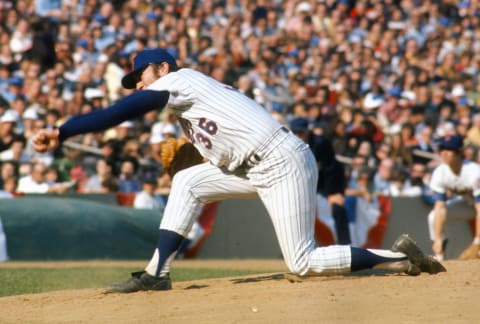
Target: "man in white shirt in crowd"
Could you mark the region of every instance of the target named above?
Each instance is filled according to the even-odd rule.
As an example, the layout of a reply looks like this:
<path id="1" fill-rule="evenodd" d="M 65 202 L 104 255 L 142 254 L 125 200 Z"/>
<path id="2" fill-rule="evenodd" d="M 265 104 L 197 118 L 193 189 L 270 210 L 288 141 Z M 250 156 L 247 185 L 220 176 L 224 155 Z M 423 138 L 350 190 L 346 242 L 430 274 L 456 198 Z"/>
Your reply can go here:
<path id="1" fill-rule="evenodd" d="M 71 184 L 67 183 L 60 185 L 59 184 L 53 185 L 49 184 L 46 180 L 47 166 L 42 163 L 34 163 L 31 174 L 20 178 L 18 183 L 17 190 L 18 193 L 34 193 L 38 194 L 45 193 L 65 193 L 71 186 Z"/>

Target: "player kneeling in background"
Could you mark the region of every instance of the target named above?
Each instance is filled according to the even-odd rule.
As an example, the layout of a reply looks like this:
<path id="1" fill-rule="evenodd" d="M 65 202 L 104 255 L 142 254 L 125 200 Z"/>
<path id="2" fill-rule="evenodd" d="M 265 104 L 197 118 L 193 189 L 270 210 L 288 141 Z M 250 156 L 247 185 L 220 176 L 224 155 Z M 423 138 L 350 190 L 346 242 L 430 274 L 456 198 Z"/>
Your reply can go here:
<path id="1" fill-rule="evenodd" d="M 314 235 L 314 226 L 318 172 L 316 161 L 308 145 L 279 123 L 261 106 L 237 90 L 201 73 L 188 68 L 177 69 L 176 61 L 165 49 L 148 49 L 140 52 L 134 59 L 134 68 L 122 80 L 123 87 L 139 90 L 121 99 L 109 107 L 86 114 L 72 117 L 56 130 L 42 130 L 34 136 L 35 150 L 42 152 L 55 149 L 66 138 L 115 126 L 125 120 L 136 118 L 153 109 L 163 109 L 166 105 L 175 113 L 190 141 L 207 162 L 189 167 L 174 175 L 170 194 L 160 226 L 158 243 L 151 260 L 143 271 L 133 273 L 130 279 L 121 283 L 112 285 L 107 289 L 112 292 L 128 293 L 143 290 L 166 290 L 172 288 L 169 273 L 171 263 L 196 219 L 199 211 L 206 203 L 232 198 L 260 198 L 265 206 L 272 221 L 280 248 L 289 271 L 302 276 L 314 274 L 320 275 L 345 273 L 370 268 L 385 268 L 414 275 L 424 272 L 433 274 L 446 270 L 440 263 L 423 253 L 409 236 L 401 235 L 390 250 L 370 250 L 341 245 L 318 247 Z"/>
<path id="2" fill-rule="evenodd" d="M 447 221 L 458 220 L 469 220 L 476 216 L 475 231 L 475 235 L 472 244 L 463 251 L 459 257 L 462 260 L 479 258 L 480 244 L 480 165 L 471 161 L 467 161 L 463 159 L 463 138 L 459 135 L 450 135 L 442 138 L 439 149 L 443 163 L 438 166 L 433 172 L 430 182 L 430 188 L 433 192 L 433 197 L 435 201 L 433 209 L 428 217 L 430 239 L 433 241 L 432 249 L 435 255 L 438 260 L 443 260 L 445 251 L 446 239 L 444 235 L 445 225 Z M 449 193 L 450 198 L 446 199 Z"/>

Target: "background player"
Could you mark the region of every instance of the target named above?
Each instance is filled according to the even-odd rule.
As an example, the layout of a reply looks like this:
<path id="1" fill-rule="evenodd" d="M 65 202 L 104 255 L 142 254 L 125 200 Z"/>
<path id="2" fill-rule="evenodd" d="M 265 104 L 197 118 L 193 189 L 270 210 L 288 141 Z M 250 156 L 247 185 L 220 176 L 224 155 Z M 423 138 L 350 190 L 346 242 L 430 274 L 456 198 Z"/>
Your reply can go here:
<path id="1" fill-rule="evenodd" d="M 480 165 L 474 162 L 463 160 L 463 138 L 458 135 L 453 135 L 442 138 L 439 149 L 443 163 L 436 168 L 433 173 L 430 182 L 430 188 L 433 192 L 433 197 L 435 201 L 433 209 L 428 216 L 429 230 L 430 237 L 433 242 L 432 249 L 437 259 L 443 260 L 446 238 L 444 234 L 446 222 L 454 220 L 468 220 L 475 217 L 475 236 L 471 245 L 460 255 L 459 259 L 472 259 L 479 258 L 480 244 Z M 449 197 L 447 200 L 447 193 Z"/>
<path id="2" fill-rule="evenodd" d="M 387 250 L 368 250 L 346 246 L 316 247 L 314 235 L 315 199 L 318 173 L 315 158 L 307 145 L 275 120 L 265 109 L 238 91 L 203 74 L 188 68 L 177 70 L 176 60 L 164 49 L 142 50 L 134 59 L 134 69 L 122 79 L 122 85 L 126 88 L 139 90 L 109 107 L 73 117 L 56 130 L 41 129 L 35 136 L 34 141 L 36 151 L 43 152 L 54 149 L 65 139 L 78 134 L 102 130 L 155 109 L 161 109 L 167 105 L 176 114 L 185 132 L 203 157 L 209 161 L 180 171 L 173 178 L 171 191 L 160 226 L 158 243 L 152 258 L 144 271 L 135 272 L 128 281 L 108 287 L 111 292 L 132 292 L 142 290 L 163 290 L 172 288 L 169 274 L 170 264 L 195 220 L 199 210 L 205 203 L 230 198 L 245 198 L 260 197 L 271 218 L 286 265 L 291 272 L 302 276 L 309 274 L 336 274 L 376 267 L 380 267 L 417 274 L 421 271 L 435 273 L 445 270 L 441 264 L 421 252 L 413 240 L 403 234 L 394 245 L 395 252 Z"/>

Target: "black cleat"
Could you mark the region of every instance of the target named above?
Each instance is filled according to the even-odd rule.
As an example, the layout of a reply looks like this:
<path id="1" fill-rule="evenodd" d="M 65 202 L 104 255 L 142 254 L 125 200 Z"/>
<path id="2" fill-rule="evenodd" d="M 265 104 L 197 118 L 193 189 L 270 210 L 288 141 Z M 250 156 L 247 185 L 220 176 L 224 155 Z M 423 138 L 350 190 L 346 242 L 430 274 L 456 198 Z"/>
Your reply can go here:
<path id="1" fill-rule="evenodd" d="M 405 273 L 411 276 L 416 276 L 421 274 L 421 272 L 420 268 L 416 265 L 410 262 L 409 261 L 409 266 Z"/>
<path id="2" fill-rule="evenodd" d="M 392 251 L 404 253 L 412 264 L 417 266 L 422 272 L 426 272 L 430 274 L 435 274 L 441 272 L 446 272 L 446 270 L 441 263 L 436 260 L 431 256 L 424 254 L 421 250 L 417 245 L 415 241 L 406 234 L 402 234 L 394 243 L 392 247 Z"/>
<path id="3" fill-rule="evenodd" d="M 168 274 L 163 277 L 157 277 L 149 275 L 146 271 L 141 271 L 139 272 L 135 272 L 131 274 L 131 278 L 124 282 L 116 284 L 113 284 L 107 287 L 107 292 L 116 293 L 130 293 L 139 291 L 158 290 L 171 290 L 171 280 Z"/>

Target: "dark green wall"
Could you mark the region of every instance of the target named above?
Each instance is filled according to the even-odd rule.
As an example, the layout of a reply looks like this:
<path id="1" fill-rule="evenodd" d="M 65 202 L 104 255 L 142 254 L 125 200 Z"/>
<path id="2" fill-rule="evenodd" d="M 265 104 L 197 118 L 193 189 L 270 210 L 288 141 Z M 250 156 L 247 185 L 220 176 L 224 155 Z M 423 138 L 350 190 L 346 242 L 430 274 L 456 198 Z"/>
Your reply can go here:
<path id="1" fill-rule="evenodd" d="M 150 258 L 156 242 L 161 213 L 148 210 L 138 210 L 85 200 L 66 198 L 55 198 L 38 196 L 13 199 L 1 199 L 0 204 L 0 214 L 7 239 L 7 249 L 11 260 L 37 260 L 110 259 L 139 259 Z"/>
<path id="2" fill-rule="evenodd" d="M 93 197 L 78 195 L 74 197 L 62 196 L 45 196 L 41 195 L 12 199 L 0 199 L 0 213 L 7 239 L 7 247 L 11 260 L 63 260 L 86 259 L 150 259 L 156 243 L 161 213 L 149 210 L 141 210 L 116 206 L 114 197 L 109 195 L 97 195 Z M 220 204 L 213 229 L 199 253 L 198 258 L 282 258 L 271 222 L 260 200 L 228 200 Z M 417 198 L 393 198 L 392 203 L 392 211 L 383 241 L 383 248 L 389 248 L 397 236 L 402 233 L 409 233 L 415 238 L 424 251 L 431 253 L 426 220 L 430 207 Z M 448 224 L 447 229 L 450 239 L 446 257 L 456 257 L 471 242 L 472 234 L 469 225 L 465 222 L 453 222 Z"/>

